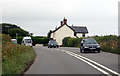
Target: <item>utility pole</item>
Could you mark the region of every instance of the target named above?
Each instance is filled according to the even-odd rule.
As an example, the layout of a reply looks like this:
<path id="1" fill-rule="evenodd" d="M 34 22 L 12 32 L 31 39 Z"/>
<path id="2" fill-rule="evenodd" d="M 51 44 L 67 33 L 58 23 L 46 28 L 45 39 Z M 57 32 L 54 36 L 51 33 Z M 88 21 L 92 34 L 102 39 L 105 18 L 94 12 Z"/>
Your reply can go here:
<path id="1" fill-rule="evenodd" d="M 16 40 L 18 40 L 17 37 L 18 37 L 18 33 L 16 33 Z"/>

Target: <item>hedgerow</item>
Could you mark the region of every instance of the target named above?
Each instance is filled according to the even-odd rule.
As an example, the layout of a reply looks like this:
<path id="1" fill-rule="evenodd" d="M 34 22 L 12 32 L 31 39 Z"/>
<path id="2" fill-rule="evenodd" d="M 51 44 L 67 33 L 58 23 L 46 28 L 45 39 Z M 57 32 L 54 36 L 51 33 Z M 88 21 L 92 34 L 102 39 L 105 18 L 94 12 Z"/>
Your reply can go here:
<path id="1" fill-rule="evenodd" d="M 113 35 L 109 35 L 107 36 L 93 37 L 86 37 L 89 38 L 95 38 L 98 43 L 100 43 L 101 49 L 103 51 L 107 52 L 116 53 L 116 54 L 120 53 L 120 51 L 118 45 L 120 44 L 119 41 L 120 43 L 120 38 L 117 37 L 119 36 Z M 80 47 L 80 43 L 83 38 L 77 38 L 65 37 L 63 40 L 63 45 L 62 43 L 63 47 Z"/>

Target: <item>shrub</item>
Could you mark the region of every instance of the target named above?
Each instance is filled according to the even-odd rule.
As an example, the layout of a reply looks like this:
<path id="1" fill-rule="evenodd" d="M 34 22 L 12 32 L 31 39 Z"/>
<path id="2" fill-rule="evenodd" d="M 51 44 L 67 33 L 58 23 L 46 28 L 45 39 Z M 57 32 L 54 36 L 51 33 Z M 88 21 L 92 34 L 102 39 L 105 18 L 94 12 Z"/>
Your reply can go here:
<path id="1" fill-rule="evenodd" d="M 80 47 L 80 43 L 82 39 L 83 38 L 75 38 L 65 37 L 62 42 L 64 43 L 62 45 L 65 47 Z"/>
<path id="2" fill-rule="evenodd" d="M 11 41 L 11 37 L 5 34 L 2 34 L 2 44 L 6 44 L 6 43 Z"/>
<path id="3" fill-rule="evenodd" d="M 70 46 L 68 45 L 68 41 L 70 37 L 66 37 L 62 40 L 63 44 L 61 44 L 65 47 L 66 47 Z"/>
<path id="4" fill-rule="evenodd" d="M 41 37 L 43 38 L 39 37 L 32 37 L 33 43 L 33 45 L 38 44 L 47 44 L 48 42 L 48 38 L 46 37 Z"/>

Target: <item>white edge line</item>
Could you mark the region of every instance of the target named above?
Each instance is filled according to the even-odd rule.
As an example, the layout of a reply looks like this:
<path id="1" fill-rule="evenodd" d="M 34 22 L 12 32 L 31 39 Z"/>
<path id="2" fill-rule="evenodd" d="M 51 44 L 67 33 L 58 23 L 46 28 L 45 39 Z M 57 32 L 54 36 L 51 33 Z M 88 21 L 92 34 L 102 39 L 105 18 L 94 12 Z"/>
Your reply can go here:
<path id="1" fill-rule="evenodd" d="M 82 56 L 74 53 L 73 52 L 69 52 L 71 53 L 82 58 L 87 60 L 103 68 L 117 75 L 120 75 L 120 74 L 104 66 L 92 60 Z"/>
<path id="2" fill-rule="evenodd" d="M 105 71 L 101 69 L 87 61 L 79 57 L 72 54 L 68 52 L 65 52 L 68 54 L 77 58 L 90 65 L 101 72 L 108 75 L 108 74 L 110 74 Z"/>
<path id="3" fill-rule="evenodd" d="M 69 51 L 63 50 L 60 51 L 64 52 L 69 53 L 67 52 L 74 54 L 76 56 L 78 56 L 91 62 L 107 70 L 115 74 L 120 76 L 120 74 L 115 71 L 112 70 L 108 68 L 107 67 L 100 64 L 92 60 L 82 56 Z"/>

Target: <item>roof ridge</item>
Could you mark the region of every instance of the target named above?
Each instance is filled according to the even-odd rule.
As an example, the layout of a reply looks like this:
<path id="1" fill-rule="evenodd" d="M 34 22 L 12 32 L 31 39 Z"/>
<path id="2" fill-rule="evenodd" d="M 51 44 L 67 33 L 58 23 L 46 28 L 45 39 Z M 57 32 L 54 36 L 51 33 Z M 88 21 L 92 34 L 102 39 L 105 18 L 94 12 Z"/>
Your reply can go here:
<path id="1" fill-rule="evenodd" d="M 87 27 L 85 26 L 69 26 L 72 27 Z"/>

